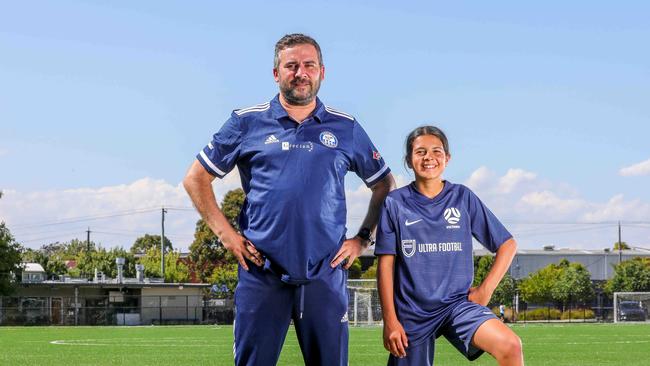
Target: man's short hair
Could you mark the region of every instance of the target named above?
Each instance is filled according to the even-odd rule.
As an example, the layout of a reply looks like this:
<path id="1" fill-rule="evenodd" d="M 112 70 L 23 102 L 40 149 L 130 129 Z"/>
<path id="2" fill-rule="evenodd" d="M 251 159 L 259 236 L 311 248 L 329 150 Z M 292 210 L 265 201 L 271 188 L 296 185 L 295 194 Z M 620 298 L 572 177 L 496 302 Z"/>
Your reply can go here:
<path id="1" fill-rule="evenodd" d="M 298 33 L 284 35 L 275 45 L 274 64 L 274 68 L 277 69 L 279 65 L 279 52 L 287 48 L 290 48 L 297 45 L 305 44 L 309 44 L 314 46 L 317 51 L 320 66 L 324 65 L 323 64 L 322 55 L 320 47 L 318 43 L 312 38 L 306 35 Z"/>

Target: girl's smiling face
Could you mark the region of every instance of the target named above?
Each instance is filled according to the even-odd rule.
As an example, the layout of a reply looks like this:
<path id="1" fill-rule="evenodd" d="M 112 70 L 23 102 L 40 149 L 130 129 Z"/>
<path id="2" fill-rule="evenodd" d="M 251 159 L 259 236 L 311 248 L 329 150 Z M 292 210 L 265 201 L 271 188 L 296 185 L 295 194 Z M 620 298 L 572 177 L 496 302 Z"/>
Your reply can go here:
<path id="1" fill-rule="evenodd" d="M 431 135 L 421 135 L 414 139 L 411 152 L 411 158 L 408 162 L 409 167 L 413 169 L 417 181 L 436 180 L 441 180 L 441 177 L 450 159 L 450 155 L 446 153 L 443 143 L 437 136 Z"/>

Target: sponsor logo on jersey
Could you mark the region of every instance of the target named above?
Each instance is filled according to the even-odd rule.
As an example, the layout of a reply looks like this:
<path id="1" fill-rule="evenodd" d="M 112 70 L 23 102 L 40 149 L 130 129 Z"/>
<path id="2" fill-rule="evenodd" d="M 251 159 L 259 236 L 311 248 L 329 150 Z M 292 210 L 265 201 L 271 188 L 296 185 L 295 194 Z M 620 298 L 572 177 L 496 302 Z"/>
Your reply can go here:
<path id="1" fill-rule="evenodd" d="M 423 219 L 416 220 L 414 221 L 409 221 L 408 218 L 405 222 L 405 226 L 409 226 L 417 223 L 423 220 Z"/>
<path id="2" fill-rule="evenodd" d="M 268 136 L 264 143 L 264 144 L 279 143 L 280 141 L 272 134 Z"/>
<path id="3" fill-rule="evenodd" d="M 402 240 L 401 243 L 402 250 L 403 254 L 407 257 L 412 257 L 416 250 L 416 240 L 410 239 L 407 240 Z"/>
<path id="4" fill-rule="evenodd" d="M 338 140 L 336 136 L 332 133 L 328 131 L 322 131 L 320 135 L 320 142 L 324 145 L 330 148 L 336 148 L 338 145 Z"/>
<path id="5" fill-rule="evenodd" d="M 381 156 L 379 152 L 375 151 L 373 151 L 373 159 L 378 160 L 382 159 L 381 158 Z"/>
<path id="6" fill-rule="evenodd" d="M 294 143 L 286 142 L 286 141 L 281 144 L 283 150 L 287 151 L 293 149 L 299 149 L 306 150 L 310 153 L 313 149 L 314 145 L 311 141 L 299 143 Z"/>

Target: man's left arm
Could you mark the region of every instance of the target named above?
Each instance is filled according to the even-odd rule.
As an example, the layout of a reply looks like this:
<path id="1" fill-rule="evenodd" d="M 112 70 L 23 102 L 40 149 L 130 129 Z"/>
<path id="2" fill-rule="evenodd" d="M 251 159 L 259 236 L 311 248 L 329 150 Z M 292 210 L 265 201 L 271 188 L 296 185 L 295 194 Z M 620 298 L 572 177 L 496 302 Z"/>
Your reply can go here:
<path id="1" fill-rule="evenodd" d="M 370 187 L 372 193 L 367 213 L 362 223 L 361 228 L 368 228 L 370 232 L 374 232 L 378 222 L 381 207 L 388 193 L 396 187 L 395 180 L 390 172 L 386 176 Z M 365 248 L 369 245 L 370 241 L 362 238 L 358 236 L 345 240 L 334 258 L 331 262 L 331 266 L 333 269 L 347 258 L 348 260 L 344 268 L 349 269 L 355 259 L 359 257 Z"/>

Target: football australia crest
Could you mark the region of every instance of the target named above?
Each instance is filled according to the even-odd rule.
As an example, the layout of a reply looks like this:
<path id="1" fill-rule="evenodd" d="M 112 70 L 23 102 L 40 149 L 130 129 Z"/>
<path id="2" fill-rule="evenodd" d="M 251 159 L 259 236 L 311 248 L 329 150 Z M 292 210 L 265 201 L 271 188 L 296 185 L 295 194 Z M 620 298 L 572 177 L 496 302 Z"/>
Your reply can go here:
<path id="1" fill-rule="evenodd" d="M 447 208 L 444 212 L 444 218 L 449 224 L 454 225 L 458 224 L 460 220 L 461 215 L 460 211 L 456 208 L 451 207 L 453 208 Z"/>
<path id="2" fill-rule="evenodd" d="M 416 247 L 416 240 L 410 239 L 406 240 L 401 240 L 401 245 L 402 251 L 405 257 L 411 257 L 415 253 Z"/>

